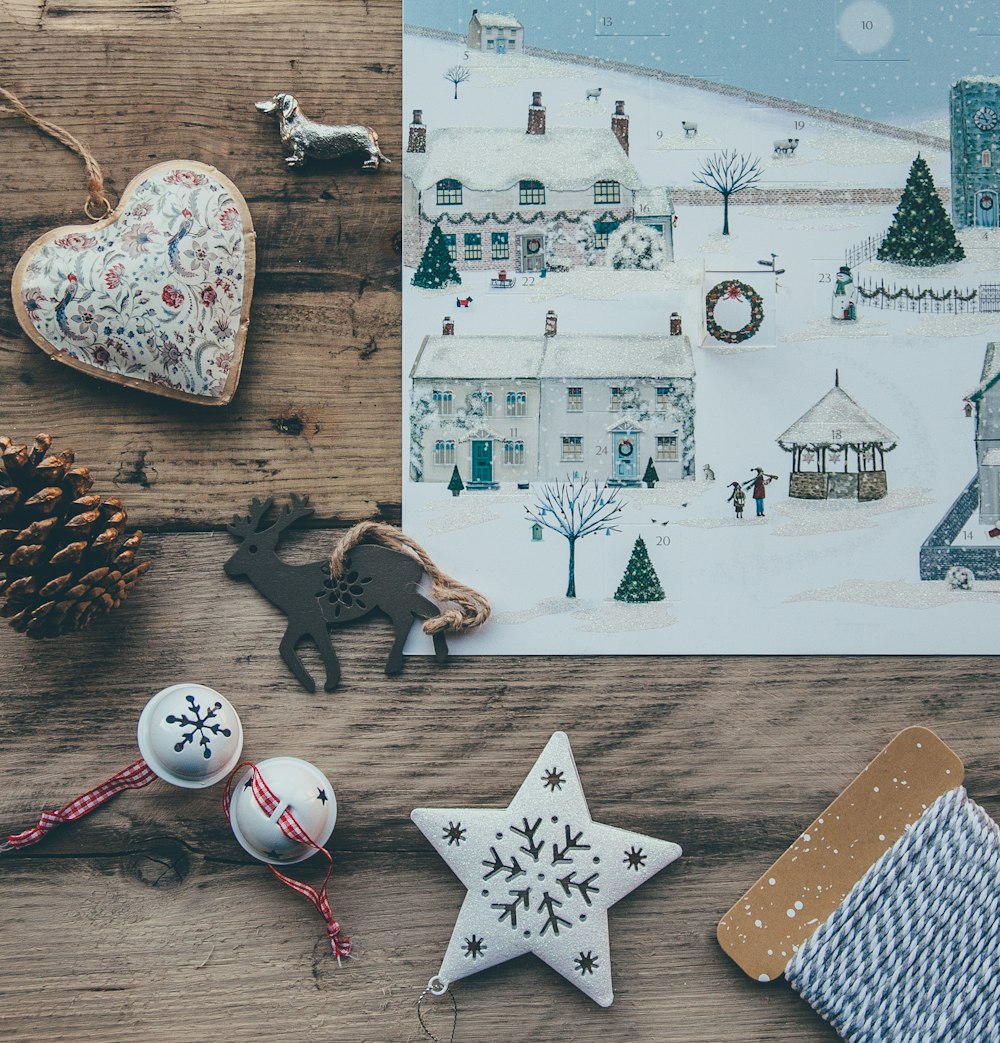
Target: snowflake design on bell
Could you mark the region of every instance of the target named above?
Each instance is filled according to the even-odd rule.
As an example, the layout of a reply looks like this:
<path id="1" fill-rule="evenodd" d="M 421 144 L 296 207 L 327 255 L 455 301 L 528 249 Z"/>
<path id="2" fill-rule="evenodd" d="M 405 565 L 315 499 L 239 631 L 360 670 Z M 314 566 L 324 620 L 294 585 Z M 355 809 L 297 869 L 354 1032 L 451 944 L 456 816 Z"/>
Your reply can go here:
<path id="1" fill-rule="evenodd" d="M 179 753 L 189 744 L 194 744 L 198 735 L 197 743 L 203 748 L 203 755 L 206 760 L 212 757 L 211 743 L 212 738 L 217 736 L 230 737 L 232 733 L 230 729 L 223 726 L 215 720 L 223 704 L 217 701 L 204 710 L 193 695 L 186 695 L 185 700 L 188 704 L 189 710 L 180 715 L 170 714 L 165 718 L 167 724 L 175 724 L 182 729 L 188 728 L 188 731 L 182 731 L 181 739 L 174 745 L 174 750 Z"/>
<path id="2" fill-rule="evenodd" d="M 437 977 L 444 985 L 531 951 L 603 1007 L 613 1002 L 607 910 L 682 854 L 678 845 L 593 821 L 566 734 L 554 733 L 508 807 L 496 809 L 416 809 L 410 817 L 468 889 Z M 463 843 L 451 842 L 450 833 L 458 826 L 463 832 Z"/>

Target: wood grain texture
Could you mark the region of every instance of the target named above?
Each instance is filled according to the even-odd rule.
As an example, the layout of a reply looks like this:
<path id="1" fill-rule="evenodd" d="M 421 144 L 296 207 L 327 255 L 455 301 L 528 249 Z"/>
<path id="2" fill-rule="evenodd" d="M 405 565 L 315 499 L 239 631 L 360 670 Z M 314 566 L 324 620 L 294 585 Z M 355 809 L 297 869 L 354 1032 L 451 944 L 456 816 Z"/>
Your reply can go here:
<path id="1" fill-rule="evenodd" d="M 530 956 L 458 984 L 459 1040 L 498 1043 L 569 1039 L 582 1043 L 818 1043 L 836 1038 L 786 987 L 752 984 L 726 957 L 713 939 L 716 919 L 897 730 L 914 722 L 932 725 L 967 761 L 969 790 L 992 814 L 1000 814 L 1000 751 L 992 661 L 980 659 L 801 659 L 697 658 L 408 660 L 401 678 L 386 680 L 387 623 L 333 631 L 345 676 L 337 693 L 306 695 L 286 672 L 276 650 L 285 619 L 249 587 L 226 579 L 220 567 L 235 545 L 220 525 L 253 495 L 311 492 L 321 515 L 313 531 L 288 536 L 287 559 L 313 560 L 336 538 L 328 527 L 368 517 L 399 517 L 399 164 L 369 176 L 350 164 L 286 173 L 273 123 L 253 113 L 252 101 L 287 87 L 317 116 L 353 118 L 377 126 L 386 153 L 399 160 L 399 0 L 344 0 L 338 3 L 247 0 L 8 0 L 0 9 L 5 83 L 90 143 L 116 188 L 152 161 L 183 155 L 219 166 L 246 194 L 258 231 L 258 275 L 244 375 L 234 404 L 211 414 L 98 383 L 52 365 L 17 330 L 8 300 L 0 299 L 0 427 L 26 438 L 46 428 L 94 469 L 100 491 L 118 493 L 145 529 L 155 566 L 125 606 L 86 634 L 45 646 L 0 629 L 0 830 L 14 830 L 135 758 L 135 722 L 145 700 L 161 687 L 188 678 L 220 688 L 242 712 L 250 758 L 287 753 L 312 759 L 333 779 L 342 811 L 333 838 L 335 907 L 359 956 L 340 970 L 325 952 L 320 919 L 241 852 L 223 820 L 220 791 L 183 792 L 159 785 L 120 797 L 90 818 L 0 862 L 0 1040 L 314 1040 L 372 1043 L 418 1040 L 415 1000 L 443 953 L 464 891 L 407 819 L 414 805 L 504 805 L 553 729 L 569 731 L 594 817 L 681 843 L 685 856 L 611 911 L 616 1004 L 601 1011 Z M 12 190 L 0 196 L 0 277 L 6 286 L 21 249 L 43 229 L 75 218 L 84 196 L 78 161 L 6 116 L 0 120 L 0 151 Z"/>

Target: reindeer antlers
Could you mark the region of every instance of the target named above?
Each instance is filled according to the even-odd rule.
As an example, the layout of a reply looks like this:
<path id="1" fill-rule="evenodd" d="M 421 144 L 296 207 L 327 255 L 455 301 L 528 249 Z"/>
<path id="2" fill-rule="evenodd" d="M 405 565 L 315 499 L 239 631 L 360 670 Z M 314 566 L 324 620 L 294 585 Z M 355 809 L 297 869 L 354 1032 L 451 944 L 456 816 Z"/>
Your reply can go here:
<path id="1" fill-rule="evenodd" d="M 272 532 L 277 535 L 301 518 L 312 514 L 314 510 L 308 503 L 308 496 L 301 496 L 292 493 L 290 504 L 286 504 L 279 513 L 274 523 L 266 529 L 261 530 L 257 529 L 273 504 L 273 498 L 262 501 L 256 496 L 251 501 L 248 514 L 244 517 L 234 514 L 232 523 L 227 526 L 227 530 L 234 536 L 244 539 L 259 532 Z"/>

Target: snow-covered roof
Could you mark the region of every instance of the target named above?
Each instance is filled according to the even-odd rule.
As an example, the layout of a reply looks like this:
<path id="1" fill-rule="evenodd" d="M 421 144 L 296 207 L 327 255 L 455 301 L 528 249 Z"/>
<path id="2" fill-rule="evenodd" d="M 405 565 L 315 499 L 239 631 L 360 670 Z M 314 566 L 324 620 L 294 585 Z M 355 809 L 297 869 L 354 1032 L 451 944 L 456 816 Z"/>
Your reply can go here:
<path id="1" fill-rule="evenodd" d="M 886 452 L 898 444 L 898 437 L 886 427 L 876 420 L 839 386 L 835 386 L 815 405 L 776 439 L 782 448 L 790 451 L 794 446 L 879 443 Z"/>
<path id="2" fill-rule="evenodd" d="M 519 128 L 447 127 L 427 130 L 425 153 L 406 153 L 404 175 L 422 192 L 444 178 L 455 179 L 471 190 L 496 191 L 509 189 L 522 180 L 537 180 L 551 190 L 582 190 L 601 180 L 613 180 L 632 190 L 642 187 L 641 177 L 610 128 L 568 127 L 549 129 L 543 134 L 528 134 Z"/>
<path id="3" fill-rule="evenodd" d="M 515 16 L 488 12 L 481 12 L 477 11 L 472 17 L 471 21 L 476 21 L 481 26 L 485 28 L 503 28 L 518 29 L 523 28 L 522 24 Z"/>
<path id="4" fill-rule="evenodd" d="M 694 378 L 694 361 L 688 337 L 681 335 L 560 333 L 555 336 L 426 336 L 410 374 L 412 378 L 439 379 L 511 380 L 530 378 L 665 378 Z"/>
<path id="5" fill-rule="evenodd" d="M 980 381 L 976 388 L 966 397 L 970 400 L 977 401 L 1000 377 L 1000 342 L 990 342 L 987 346 Z"/>
<path id="6" fill-rule="evenodd" d="M 634 197 L 635 213 L 638 219 L 671 215 L 675 212 L 671 191 L 665 187 L 639 188 Z"/>
<path id="7" fill-rule="evenodd" d="M 983 83 L 996 84 L 1000 85 L 1000 77 L 996 76 L 978 75 L 964 76 L 952 86 L 957 86 L 963 83 Z"/>

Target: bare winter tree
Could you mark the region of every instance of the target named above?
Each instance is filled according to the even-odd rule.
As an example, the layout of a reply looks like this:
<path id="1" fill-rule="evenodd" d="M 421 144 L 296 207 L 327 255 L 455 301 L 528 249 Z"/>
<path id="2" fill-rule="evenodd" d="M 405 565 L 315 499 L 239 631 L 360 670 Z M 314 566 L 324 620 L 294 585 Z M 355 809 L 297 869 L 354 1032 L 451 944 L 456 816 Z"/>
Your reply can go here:
<path id="1" fill-rule="evenodd" d="M 454 99 L 457 100 L 458 96 L 458 87 L 460 83 L 465 82 L 470 79 L 471 73 L 469 67 L 464 65 L 454 65 L 448 69 L 444 75 L 445 79 L 454 85 Z"/>
<path id="2" fill-rule="evenodd" d="M 696 184 L 701 184 L 717 192 L 722 196 L 724 209 L 723 235 L 729 235 L 729 201 L 731 197 L 756 186 L 759 182 L 762 174 L 760 157 L 739 153 L 734 150 L 724 150 L 709 156 L 701 169 L 695 172 L 694 180 Z"/>
<path id="3" fill-rule="evenodd" d="M 566 538 L 569 544 L 569 555 L 567 597 L 575 597 L 575 545 L 577 541 L 600 530 L 621 531 L 613 519 L 624 509 L 625 503 L 619 496 L 619 490 L 609 488 L 607 482 L 602 485 L 584 475 L 544 486 L 533 509 L 526 508 L 528 518 Z"/>

